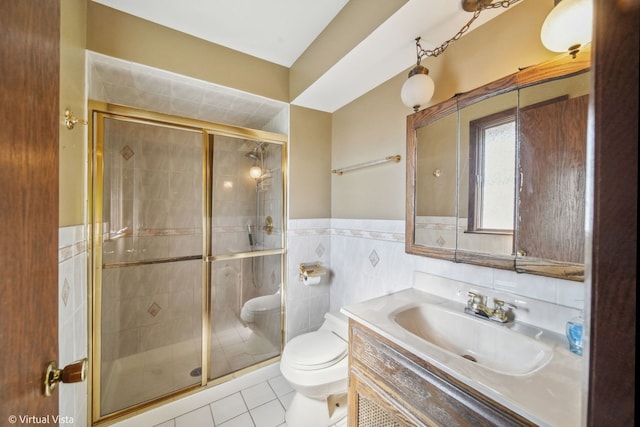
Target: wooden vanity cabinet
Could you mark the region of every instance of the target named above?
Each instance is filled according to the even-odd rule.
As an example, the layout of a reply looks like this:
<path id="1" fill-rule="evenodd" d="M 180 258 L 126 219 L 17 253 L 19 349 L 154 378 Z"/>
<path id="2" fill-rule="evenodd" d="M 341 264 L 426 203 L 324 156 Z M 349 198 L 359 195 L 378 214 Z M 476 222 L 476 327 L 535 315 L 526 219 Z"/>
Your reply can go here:
<path id="1" fill-rule="evenodd" d="M 531 422 L 457 380 L 425 361 L 415 356 L 350 318 L 349 325 L 349 403 L 348 427 L 440 426 L 535 426 Z"/>

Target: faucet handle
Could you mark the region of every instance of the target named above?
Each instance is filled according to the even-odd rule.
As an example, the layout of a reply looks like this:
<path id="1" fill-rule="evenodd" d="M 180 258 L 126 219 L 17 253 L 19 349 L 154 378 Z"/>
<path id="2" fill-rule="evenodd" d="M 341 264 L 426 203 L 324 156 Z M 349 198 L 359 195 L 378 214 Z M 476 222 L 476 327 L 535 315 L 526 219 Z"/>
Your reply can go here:
<path id="1" fill-rule="evenodd" d="M 467 305 L 469 305 L 470 306 L 476 303 L 477 300 L 478 302 L 479 296 L 479 295 L 473 292 L 469 291 L 468 294 L 467 293 L 469 300 L 468 298 Z"/>
<path id="2" fill-rule="evenodd" d="M 515 309 L 519 308 L 517 306 L 511 303 L 506 302 L 498 299 L 494 299 L 494 303 L 497 309 L 498 308 L 502 309 L 505 307 Z"/>
<path id="3" fill-rule="evenodd" d="M 469 291 L 468 294 L 469 299 L 467 302 L 467 306 L 471 308 L 475 308 L 479 306 L 482 306 L 486 304 L 486 297 L 480 294 L 474 293 L 476 292 Z"/>
<path id="4" fill-rule="evenodd" d="M 494 308 L 491 316 L 493 319 L 503 323 L 507 321 L 508 320 L 507 313 L 504 308 L 504 301 L 494 299 Z"/>
<path id="5" fill-rule="evenodd" d="M 516 309 L 517 307 L 511 303 L 507 303 L 503 301 L 498 299 L 494 299 L 494 308 L 492 317 L 501 322 L 506 322 L 509 320 L 507 310 L 505 310 L 505 306 L 511 308 Z"/>

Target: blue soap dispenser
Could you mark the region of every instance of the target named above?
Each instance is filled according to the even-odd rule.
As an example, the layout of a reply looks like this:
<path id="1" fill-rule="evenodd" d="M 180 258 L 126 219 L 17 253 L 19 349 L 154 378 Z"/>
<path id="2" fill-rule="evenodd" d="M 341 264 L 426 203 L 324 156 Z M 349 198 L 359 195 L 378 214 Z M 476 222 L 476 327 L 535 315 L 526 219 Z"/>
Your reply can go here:
<path id="1" fill-rule="evenodd" d="M 583 337 L 584 323 L 583 316 L 581 311 L 579 315 L 569 320 L 566 325 L 566 335 L 568 339 L 569 345 L 569 350 L 573 353 L 581 356 L 583 348 Z"/>

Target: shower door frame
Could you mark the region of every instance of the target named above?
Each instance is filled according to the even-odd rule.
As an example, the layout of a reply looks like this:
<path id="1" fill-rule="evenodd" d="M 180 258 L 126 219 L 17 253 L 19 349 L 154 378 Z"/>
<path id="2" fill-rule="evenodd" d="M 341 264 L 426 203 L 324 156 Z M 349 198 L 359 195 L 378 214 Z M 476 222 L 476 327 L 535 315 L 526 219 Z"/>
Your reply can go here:
<path id="1" fill-rule="evenodd" d="M 248 372 L 278 361 L 284 345 L 285 321 L 286 222 L 287 210 L 287 135 L 159 113 L 97 101 L 89 100 L 90 113 L 88 155 L 88 251 L 89 321 L 89 416 L 94 426 L 129 417 L 236 377 L 239 372 Z M 101 310 L 103 219 L 103 188 L 104 118 L 161 126 L 202 133 L 203 167 L 202 257 L 181 257 L 174 260 L 202 259 L 202 339 L 201 382 L 156 398 L 101 416 Z M 280 248 L 220 255 L 212 255 L 213 182 L 213 136 L 225 136 L 277 144 L 282 146 L 282 232 Z M 209 367 L 211 352 L 211 304 L 212 264 L 216 261 L 266 256 L 281 255 L 281 274 L 280 353 L 275 357 L 209 381 Z M 153 263 L 153 261 L 141 261 L 140 263 Z"/>

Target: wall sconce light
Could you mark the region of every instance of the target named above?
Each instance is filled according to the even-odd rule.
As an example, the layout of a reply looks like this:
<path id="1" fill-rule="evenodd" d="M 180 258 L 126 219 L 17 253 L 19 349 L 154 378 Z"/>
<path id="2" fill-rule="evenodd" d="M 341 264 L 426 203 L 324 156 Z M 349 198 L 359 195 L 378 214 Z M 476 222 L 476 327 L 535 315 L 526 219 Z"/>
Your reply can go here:
<path id="1" fill-rule="evenodd" d="M 541 29 L 541 39 L 544 46 L 548 49 L 555 52 L 569 52 L 574 59 L 581 47 L 591 42 L 592 37 L 593 17 L 593 5 L 592 0 L 555 0 L 555 6 L 545 20 Z"/>
<path id="2" fill-rule="evenodd" d="M 473 17 L 451 38 L 432 50 L 423 49 L 420 43 L 421 37 L 416 37 L 416 54 L 417 58 L 416 65 L 409 73 L 408 78 L 403 85 L 401 92 L 401 98 L 403 103 L 417 112 L 419 109 L 427 104 L 433 95 L 435 87 L 432 79 L 428 76 L 429 70 L 420 64 L 421 60 L 425 57 L 436 57 L 444 52 L 445 49 L 452 43 L 458 40 L 471 26 L 483 10 L 499 8 L 500 7 L 507 8 L 521 0 L 505 0 L 492 3 L 492 0 L 461 0 L 462 9 L 468 12 L 473 12 Z"/>

